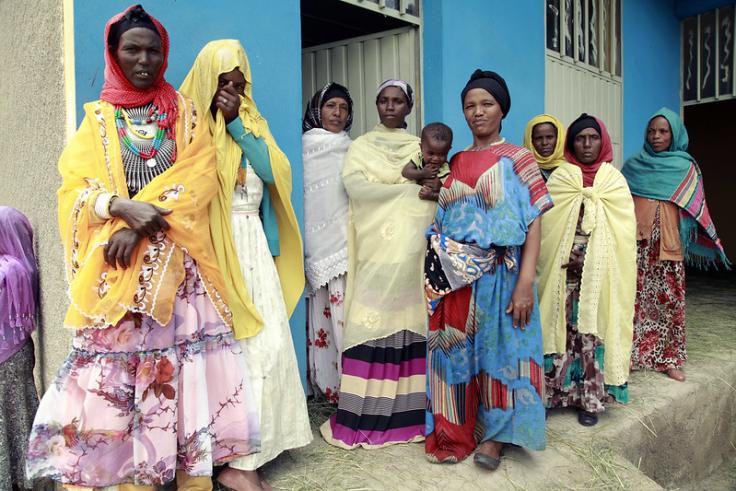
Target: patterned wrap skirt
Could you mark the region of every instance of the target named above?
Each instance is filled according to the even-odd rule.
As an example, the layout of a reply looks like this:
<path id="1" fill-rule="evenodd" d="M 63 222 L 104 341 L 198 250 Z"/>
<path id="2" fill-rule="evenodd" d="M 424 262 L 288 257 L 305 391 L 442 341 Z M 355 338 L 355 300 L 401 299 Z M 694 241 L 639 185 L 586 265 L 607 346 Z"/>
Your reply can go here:
<path id="1" fill-rule="evenodd" d="M 628 385 L 614 386 L 604 384 L 604 362 L 605 346 L 601 339 L 591 333 L 580 333 L 577 329 L 577 323 L 580 292 L 580 276 L 568 270 L 567 276 L 566 291 L 567 339 L 565 353 L 545 355 L 544 360 L 546 391 L 546 404 L 547 408 L 562 407 L 575 407 L 589 412 L 596 413 L 604 411 L 604 405 L 616 401 L 623 403 L 629 402 Z"/>
<path id="2" fill-rule="evenodd" d="M 659 216 L 657 211 L 651 238 L 637 241 L 638 255 L 637 294 L 635 306 L 634 333 L 631 364 L 633 369 L 646 368 L 663 371 L 673 368 L 681 368 L 687 360 L 685 325 L 685 296 L 686 290 L 685 269 L 683 261 L 659 260 L 661 234 Z"/>
<path id="3" fill-rule="evenodd" d="M 339 397 L 339 385 L 341 372 L 342 340 L 344 325 L 344 303 L 346 288 L 346 274 L 330 279 L 327 284 L 309 295 L 307 305 L 307 342 L 308 380 L 311 392 L 315 394 L 322 394 L 327 401 L 337 404 Z"/>
<path id="4" fill-rule="evenodd" d="M 144 315 L 130 313 L 114 327 L 78 331 L 73 340 L 73 348 L 42 400 L 32 428 L 27 459 L 27 471 L 30 478 L 48 477 L 69 485 L 97 487 L 128 483 L 143 485 L 161 485 L 173 480 L 177 468 L 192 476 L 210 476 L 214 466 L 260 450 L 258 424 L 241 348 L 229 328 L 219 317 L 204 288 L 194 261 L 187 255 L 185 259 L 186 278 L 178 289 L 171 321 L 165 326 Z"/>

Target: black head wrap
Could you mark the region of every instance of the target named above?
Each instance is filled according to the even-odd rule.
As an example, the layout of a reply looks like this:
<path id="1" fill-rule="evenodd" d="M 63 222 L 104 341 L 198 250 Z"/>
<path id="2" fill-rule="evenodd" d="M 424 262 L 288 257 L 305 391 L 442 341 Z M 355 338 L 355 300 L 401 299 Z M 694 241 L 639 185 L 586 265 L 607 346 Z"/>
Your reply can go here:
<path id="1" fill-rule="evenodd" d="M 348 93 L 346 88 L 336 83 L 334 83 L 329 86 L 329 88 L 324 94 L 320 103 L 320 108 L 332 98 L 339 97 L 349 101 L 350 97 Z"/>
<path id="2" fill-rule="evenodd" d="M 603 133 L 600 126 L 594 117 L 589 115 L 586 113 L 582 113 L 578 118 L 571 123 L 567 132 L 566 141 L 565 145 L 568 151 L 574 154 L 574 141 L 576 136 L 585 129 L 592 128 L 596 130 L 600 136 Z"/>
<path id="3" fill-rule="evenodd" d="M 471 76 L 461 94 L 461 104 L 464 104 L 464 100 L 468 92 L 473 89 L 478 88 L 484 89 L 494 97 L 500 106 L 504 119 L 509 112 L 511 105 L 511 100 L 508 88 L 504 78 L 495 72 L 491 71 L 483 71 L 477 68 Z"/>
<path id="4" fill-rule="evenodd" d="M 353 102 L 351 97 L 347 88 L 335 82 L 331 82 L 326 85 L 311 98 L 307 106 L 303 120 L 302 128 L 304 133 L 315 128 L 323 128 L 321 117 L 321 110 L 324 104 L 330 99 L 334 97 L 342 97 L 348 102 L 348 117 L 344 131 L 349 131 L 352 125 L 353 119 Z"/>
<path id="5" fill-rule="evenodd" d="M 159 35 L 158 31 L 150 17 L 140 4 L 130 9 L 121 19 L 110 27 L 109 35 L 107 41 L 109 46 L 114 47 L 118 45 L 120 38 L 124 32 L 134 28 L 147 28 Z"/>

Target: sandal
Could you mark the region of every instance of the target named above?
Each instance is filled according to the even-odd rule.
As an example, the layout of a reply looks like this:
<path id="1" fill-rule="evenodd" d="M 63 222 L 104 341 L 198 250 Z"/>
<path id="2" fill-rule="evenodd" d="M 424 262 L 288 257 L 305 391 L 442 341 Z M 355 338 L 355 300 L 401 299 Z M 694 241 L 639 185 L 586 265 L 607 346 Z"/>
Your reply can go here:
<path id="1" fill-rule="evenodd" d="M 596 413 L 588 412 L 590 411 L 580 410 L 578 414 L 578 420 L 581 425 L 589 427 L 596 425 L 598 422 L 598 417 Z"/>
<path id="2" fill-rule="evenodd" d="M 496 458 L 485 454 L 476 452 L 473 459 L 475 464 L 482 468 L 487 470 L 492 471 L 496 470 L 499 466 L 501 461 L 500 458 Z"/>

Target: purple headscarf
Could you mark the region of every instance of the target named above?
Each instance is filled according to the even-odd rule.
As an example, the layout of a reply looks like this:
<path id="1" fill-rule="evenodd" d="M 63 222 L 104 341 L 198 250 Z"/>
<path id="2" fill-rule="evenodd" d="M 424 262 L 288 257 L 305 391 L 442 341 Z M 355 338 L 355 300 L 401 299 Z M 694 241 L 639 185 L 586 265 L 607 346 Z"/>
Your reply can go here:
<path id="1" fill-rule="evenodd" d="M 0 206 L 0 363 L 4 362 L 24 346 L 35 326 L 39 279 L 39 275 L 33 248 L 33 231 L 29 221 L 22 213 L 12 207 Z"/>

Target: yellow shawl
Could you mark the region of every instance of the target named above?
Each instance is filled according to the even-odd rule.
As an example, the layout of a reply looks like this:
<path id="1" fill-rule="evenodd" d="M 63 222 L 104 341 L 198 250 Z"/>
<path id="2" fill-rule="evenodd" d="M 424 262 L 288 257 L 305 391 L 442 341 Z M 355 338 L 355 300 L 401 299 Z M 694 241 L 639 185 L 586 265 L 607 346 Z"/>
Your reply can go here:
<path id="1" fill-rule="evenodd" d="M 275 184 L 268 186 L 278 223 L 280 254 L 275 260 L 288 314 L 292 314 L 304 288 L 304 273 L 302 241 L 296 216 L 291 203 L 292 182 L 290 165 L 286 156 L 277 145 L 264 118 L 260 115 L 252 94 L 252 79 L 248 59 L 240 42 L 236 40 L 217 40 L 207 44 L 198 55 L 180 90 L 192 98 L 202 121 L 212 135 L 217 154 L 217 172 L 219 180 L 219 191 L 210 207 L 211 232 L 219 266 L 225 277 L 227 300 L 234 317 L 234 334 L 237 339 L 251 337 L 260 331 L 263 321 L 252 300 L 242 275 L 232 231 L 231 213 L 232 201 L 242 157 L 241 147 L 228 135 L 223 115 L 218 111 L 214 120 L 209 108 L 218 86 L 218 76 L 238 68 L 243 74 L 246 82 L 245 96 L 241 98 L 239 113 L 245 130 L 264 140 L 267 146 Z"/>
<path id="2" fill-rule="evenodd" d="M 546 114 L 541 114 L 533 118 L 528 122 L 524 133 L 523 146 L 531 151 L 540 168 L 546 170 L 551 170 L 555 169 L 565 162 L 564 155 L 564 147 L 566 134 L 566 130 L 559 119 L 552 115 Z M 532 133 L 533 129 L 536 125 L 542 123 L 551 123 L 557 130 L 557 138 L 555 147 L 553 152 L 550 156 L 546 157 L 541 156 L 534 147 L 532 140 Z"/>
<path id="3" fill-rule="evenodd" d="M 585 207 L 582 230 L 590 234 L 582 273 L 577 327 L 580 333 L 592 333 L 605 342 L 605 384 L 622 386 L 628 378 L 633 331 L 634 302 L 636 291 L 636 223 L 633 200 L 624 176 L 609 163 L 604 163 L 597 172 L 593 187 L 583 188 L 581 168 L 566 162 L 556 170 L 547 182 L 547 187 L 556 206 L 542 216 L 542 241 L 537 270 L 539 283 L 540 311 L 543 330 L 544 353 L 564 353 L 566 348 L 566 269 L 559 267 L 569 261 L 581 205 Z"/>
<path id="4" fill-rule="evenodd" d="M 419 139 L 402 129 L 389 129 L 380 124 L 371 131 L 355 140 L 348 149 L 342 175 L 349 199 L 348 254 L 349 259 L 347 280 L 344 350 L 371 340 L 387 337 L 405 329 L 426 336 L 427 316 L 423 290 L 423 263 L 426 250 L 425 232 L 434 217 L 437 203 L 418 199 L 420 187 L 414 183 L 407 183 L 400 175 L 407 158 L 418 150 Z"/>
<path id="5" fill-rule="evenodd" d="M 128 225 L 121 219 L 99 220 L 94 212 L 95 199 L 103 192 L 114 193 L 127 198 L 128 194 L 112 104 L 100 101 L 85 104 L 85 120 L 60 157 L 59 168 L 63 181 L 58 193 L 59 204 L 58 219 L 64 250 L 70 301 L 64 324 L 71 329 L 102 328 L 117 324 L 128 311 L 144 313 L 163 326 L 170 321 L 177 288 L 185 278 L 184 261 L 185 250 L 196 262 L 207 293 L 224 321 L 231 326 L 232 315 L 221 297 L 224 287 L 209 236 L 209 220 L 207 208 L 217 189 L 215 152 L 209 134 L 196 130 L 192 104 L 179 94 L 179 110 L 176 129 L 177 160 L 171 168 L 158 176 L 135 196 L 134 200 L 147 202 L 174 210 L 166 219 L 171 227 L 165 234 L 142 239 L 131 260 L 132 264 L 128 269 L 113 269 L 104 262 L 103 248 L 113 233 Z"/>

